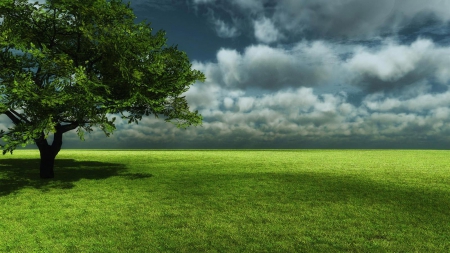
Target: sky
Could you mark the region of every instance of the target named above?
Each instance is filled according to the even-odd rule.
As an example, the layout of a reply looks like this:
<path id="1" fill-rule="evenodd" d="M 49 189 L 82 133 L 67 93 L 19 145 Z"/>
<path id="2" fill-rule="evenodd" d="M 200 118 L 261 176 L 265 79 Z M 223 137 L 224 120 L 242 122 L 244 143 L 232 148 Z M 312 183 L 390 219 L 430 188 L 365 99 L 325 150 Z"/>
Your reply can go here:
<path id="1" fill-rule="evenodd" d="M 137 16 L 137 21 L 147 20 L 156 31 L 165 30 L 169 45 L 176 45 L 188 55 L 194 69 L 202 71 L 206 75 L 207 81 L 194 83 L 185 95 L 192 110 L 198 110 L 204 117 L 202 126 L 179 129 L 161 119 L 145 118 L 137 125 L 118 120 L 114 134 L 108 139 L 99 129 L 86 136 L 86 141 L 80 141 L 74 132 L 65 133 L 63 148 L 242 148 L 387 148 L 450 149 L 450 0 L 225 0 L 133 0 L 130 4 Z M 10 124 L 5 116 L 0 116 L 0 127 Z"/>

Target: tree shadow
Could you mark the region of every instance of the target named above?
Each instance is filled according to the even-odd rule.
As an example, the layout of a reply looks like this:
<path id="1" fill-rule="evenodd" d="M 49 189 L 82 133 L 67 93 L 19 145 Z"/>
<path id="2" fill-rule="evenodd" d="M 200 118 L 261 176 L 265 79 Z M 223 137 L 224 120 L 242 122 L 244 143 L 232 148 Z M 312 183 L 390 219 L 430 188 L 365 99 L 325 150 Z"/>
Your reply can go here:
<path id="1" fill-rule="evenodd" d="M 300 220 L 305 220 L 305 226 L 311 226 L 315 228 L 306 232 L 307 237 L 322 245 L 336 246 L 335 238 L 344 238 L 351 246 L 343 246 L 338 250 L 349 252 L 395 251 L 395 245 L 403 245 L 405 240 L 411 244 L 410 252 L 422 247 L 422 242 L 426 241 L 431 245 L 442 244 L 448 253 L 449 244 L 444 244 L 450 236 L 450 196 L 447 186 L 439 189 L 422 185 L 406 184 L 399 182 L 373 180 L 362 175 L 340 175 L 331 173 L 311 172 L 287 173 L 199 173 L 175 178 L 166 185 L 166 191 L 170 193 L 170 198 L 176 198 L 192 205 L 201 205 L 206 210 L 224 210 L 247 221 L 251 224 L 264 224 L 264 227 L 279 227 L 280 223 L 285 231 L 297 231 L 297 226 L 303 226 Z M 274 230 L 274 234 L 284 234 L 282 230 Z M 352 239 L 345 238 L 342 233 L 351 235 Z M 415 236 L 422 236 L 415 245 Z M 330 250 L 311 250 L 319 252 L 332 251 Z M 226 204 L 217 204 L 217 199 Z M 423 252 L 432 252 L 423 247 Z M 331 223 L 333 228 L 329 230 Z"/>
<path id="2" fill-rule="evenodd" d="M 29 188 L 39 189 L 45 192 L 54 189 L 71 189 L 75 187 L 74 183 L 82 179 L 95 180 L 101 180 L 113 177 L 121 177 L 130 180 L 134 180 L 152 177 L 152 174 L 138 173 L 129 173 L 125 165 L 116 163 L 112 163 L 93 161 L 78 161 L 71 159 L 55 159 L 55 178 L 51 179 L 40 179 L 39 174 L 39 159 L 3 159 L 0 164 L 0 196 L 8 195 L 16 192 L 22 189 Z"/>
<path id="3" fill-rule="evenodd" d="M 450 217 L 450 196 L 447 188 L 438 189 L 428 188 L 422 185 L 418 186 L 397 184 L 390 182 L 374 181 L 363 176 L 338 175 L 325 173 L 312 173 L 251 173 L 221 174 L 203 173 L 193 176 L 181 177 L 173 180 L 169 187 L 180 194 L 184 200 L 198 197 L 203 199 L 216 196 L 222 196 L 239 188 L 244 189 L 238 199 L 247 204 L 258 202 L 262 202 L 270 206 L 269 203 L 276 203 L 289 205 L 296 202 L 309 203 L 313 206 L 326 206 L 338 203 L 346 203 L 363 208 L 377 206 L 393 212 L 399 212 L 417 217 L 421 220 L 433 222 L 440 222 L 433 216 Z"/>

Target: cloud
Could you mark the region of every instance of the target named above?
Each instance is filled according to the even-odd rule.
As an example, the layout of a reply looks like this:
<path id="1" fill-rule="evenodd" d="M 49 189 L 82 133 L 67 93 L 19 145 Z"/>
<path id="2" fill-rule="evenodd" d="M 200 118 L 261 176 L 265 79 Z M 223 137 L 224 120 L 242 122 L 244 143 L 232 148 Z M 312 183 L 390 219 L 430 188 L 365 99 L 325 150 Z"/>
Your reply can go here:
<path id="1" fill-rule="evenodd" d="M 420 38 L 409 44 L 401 44 L 389 38 L 380 41 L 380 45 L 373 47 L 358 45 L 352 45 L 334 44 L 322 41 L 304 41 L 294 44 L 290 47 L 273 47 L 261 44 L 248 46 L 241 52 L 231 49 L 220 49 L 216 56 L 216 62 L 197 63 L 197 68 L 205 73 L 207 77 L 207 82 L 222 86 L 244 90 L 252 88 L 258 88 L 272 91 L 290 87 L 331 87 L 341 85 L 350 89 L 350 86 L 371 93 L 382 91 L 408 92 L 415 96 L 414 90 L 427 89 L 437 86 L 447 87 L 450 83 L 450 59 L 446 56 L 450 55 L 450 47 L 436 45 L 432 40 Z"/>
<path id="2" fill-rule="evenodd" d="M 349 67 L 352 68 L 362 74 L 375 77 L 383 81 L 392 82 L 397 80 L 409 73 L 415 70 L 422 60 L 425 58 L 432 46 L 432 42 L 428 40 L 420 40 L 413 43 L 410 47 L 401 45 L 391 45 L 376 53 L 372 53 L 362 50 L 355 55 L 349 62 Z"/>
<path id="3" fill-rule="evenodd" d="M 450 92 L 444 92 L 435 94 L 425 93 L 419 94 L 416 96 L 408 98 L 401 96 L 396 97 L 388 96 L 382 93 L 379 93 L 368 95 L 363 102 L 363 105 L 372 111 L 387 112 L 385 111 L 393 112 L 416 113 L 421 113 L 438 108 L 450 108 Z"/>
<path id="4" fill-rule="evenodd" d="M 276 12 L 274 16 L 277 21 L 282 24 L 284 29 L 294 32 L 312 32 L 318 35 L 338 36 L 345 35 L 354 37 L 360 35 L 364 35 L 373 36 L 375 32 L 385 25 L 385 22 L 393 22 L 391 19 L 395 1 L 389 0 L 372 1 L 366 0 L 347 0 L 343 1 L 309 0 L 302 1 L 288 0 L 280 1 Z M 396 22 L 391 24 L 395 26 Z"/>
<path id="5" fill-rule="evenodd" d="M 425 1 L 419 0 L 402 1 L 384 0 L 375 1 L 367 0 L 347 0 L 343 1 L 309 0 L 300 1 L 294 0 L 283 0 L 279 2 L 275 17 L 280 25 L 282 23 L 284 29 L 294 32 L 296 31 L 309 32 L 322 36 L 338 36 L 363 37 L 367 38 L 389 32 L 396 32 L 414 22 L 418 22 L 430 18 L 435 18 L 445 22 L 450 19 L 450 2 L 438 0 Z"/>
<path id="6" fill-rule="evenodd" d="M 13 127 L 14 125 L 10 119 L 4 114 L 0 114 L 0 130 L 2 130 L 6 132 L 8 132 L 8 128 Z"/>
<path id="7" fill-rule="evenodd" d="M 265 18 L 259 19 L 261 20 L 254 21 L 254 34 L 256 39 L 260 42 L 262 42 L 268 44 L 272 43 L 277 41 L 283 37 L 274 25 L 272 21 L 271 20 L 264 17 Z"/>
<path id="8" fill-rule="evenodd" d="M 236 37 L 240 35 L 237 28 L 227 24 L 222 20 L 218 19 L 214 19 L 213 22 L 215 30 L 218 36 L 222 38 L 232 38 Z"/>
<path id="9" fill-rule="evenodd" d="M 448 68 L 450 61 L 447 56 L 450 54 L 450 48 L 437 46 L 430 39 L 419 39 L 409 45 L 400 45 L 389 41 L 380 48 L 375 50 L 365 47 L 360 47 L 356 49 L 352 57 L 345 63 L 345 67 L 353 76 L 353 83 L 374 92 L 382 90 L 388 90 L 423 83 L 421 82 L 434 80 L 442 84 L 448 84 L 450 77 L 450 72 Z"/>
<path id="10" fill-rule="evenodd" d="M 303 140 L 323 142 L 332 141 L 340 142 L 344 141 L 351 142 L 356 140 L 396 142 L 440 138 L 443 132 L 448 133 L 450 129 L 448 125 L 450 110 L 448 106 L 450 93 L 432 96 L 423 94 L 407 101 L 405 107 L 401 110 L 385 110 L 388 108 L 367 108 L 367 103 L 372 97 L 365 98 L 361 106 L 357 107 L 347 102 L 347 93 L 315 95 L 313 88 L 298 88 L 293 90 L 284 90 L 258 97 L 243 95 L 234 99 L 223 99 L 225 110 L 210 111 L 205 114 L 205 128 L 200 132 L 209 134 L 196 136 L 200 138 L 206 138 L 210 141 L 221 140 L 235 141 L 244 136 L 250 141 L 286 142 L 290 140 L 302 141 Z M 437 103 L 427 104 L 426 100 L 435 100 Z M 189 135 L 195 135 L 194 129 Z M 235 135 L 242 136 L 235 139 Z"/>
<path id="11" fill-rule="evenodd" d="M 310 147 L 329 147 L 333 145 L 351 147 L 366 147 L 377 144 L 386 147 L 416 145 L 443 143 L 450 144 L 450 138 L 446 137 L 450 132 L 450 113 L 449 104 L 450 92 L 439 94 L 423 94 L 407 99 L 380 93 L 366 96 L 359 107 L 348 103 L 348 95 L 344 92 L 336 94 L 316 94 L 314 88 L 283 89 L 275 92 L 257 96 L 222 87 L 213 95 L 218 105 L 210 108 L 197 103 L 204 118 L 203 126 L 181 130 L 159 119 L 146 118 L 138 125 L 122 123 L 118 126 L 119 130 L 107 141 L 101 132 L 96 132 L 88 137 L 89 141 L 99 141 L 104 139 L 109 143 L 133 143 L 134 147 L 199 147 L 227 147 L 238 148 L 287 147 L 298 148 L 306 146 Z M 76 136 L 68 137 L 68 141 L 76 141 Z M 198 88 L 202 89 L 209 84 L 201 83 Z M 193 94 L 186 94 L 188 99 Z"/>
<path id="12" fill-rule="evenodd" d="M 239 17 L 251 24 L 261 22 L 260 18 L 270 16 L 270 22 L 274 25 L 274 29 L 294 40 L 306 37 L 310 39 L 326 38 L 330 39 L 335 38 L 370 39 L 377 36 L 384 36 L 388 34 L 396 34 L 404 29 L 417 27 L 417 23 L 422 25 L 427 21 L 434 20 L 438 22 L 450 22 L 450 1 L 434 0 L 425 1 L 419 0 L 398 1 L 394 0 L 346 0 L 340 1 L 318 0 L 281 0 L 277 1 L 261 0 L 240 0 L 220 1 L 194 0 L 194 4 L 207 6 L 215 10 L 225 10 L 229 15 Z M 254 36 L 258 41 L 266 43 L 260 36 Z"/>
<path id="13" fill-rule="evenodd" d="M 338 63 L 338 58 L 334 51 L 325 43 L 319 41 L 311 43 L 303 42 L 290 49 L 275 48 L 264 45 L 253 45 L 246 48 L 242 54 L 235 50 L 227 49 L 222 49 L 217 52 L 217 63 L 206 63 L 198 65 L 199 70 L 204 71 L 208 78 L 207 82 L 215 83 L 229 87 L 244 89 L 251 87 L 256 87 L 268 90 L 276 90 L 286 87 L 313 86 L 328 83 L 333 79 L 335 68 Z"/>
<path id="14" fill-rule="evenodd" d="M 449 85 L 450 77 L 447 70 L 450 48 L 436 45 L 432 40 L 420 38 L 410 44 L 401 44 L 391 39 L 384 39 L 376 47 L 332 44 L 324 41 L 300 42 L 288 48 L 272 47 L 265 45 L 252 45 L 240 52 L 230 49 L 222 49 L 217 52 L 217 62 L 195 62 L 194 68 L 201 70 L 207 75 L 207 82 L 195 84 L 195 89 L 186 93 L 188 101 L 198 108 L 204 117 L 204 126 L 199 129 L 189 129 L 178 136 L 182 139 L 186 137 L 197 143 L 207 143 L 216 147 L 302 147 L 303 143 L 309 147 L 343 147 L 439 147 L 450 144 L 450 120 L 450 91 L 434 91 L 433 84 Z M 366 91 L 359 103 L 350 102 L 352 93 L 344 92 L 327 93 L 321 84 L 331 85 L 346 81 Z M 254 95 L 252 88 L 266 91 Z M 402 92 L 392 92 L 392 88 L 398 88 Z"/>

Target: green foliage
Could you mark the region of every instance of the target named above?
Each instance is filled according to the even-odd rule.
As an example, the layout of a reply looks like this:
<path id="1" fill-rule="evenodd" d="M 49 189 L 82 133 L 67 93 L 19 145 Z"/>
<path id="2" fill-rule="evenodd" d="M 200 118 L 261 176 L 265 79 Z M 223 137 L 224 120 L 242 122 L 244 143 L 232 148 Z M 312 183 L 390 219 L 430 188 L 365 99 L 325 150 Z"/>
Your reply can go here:
<path id="1" fill-rule="evenodd" d="M 166 45 L 165 33 L 161 31 L 153 33 L 151 27 L 146 22 L 136 23 L 133 11 L 119 0 L 49 0 L 44 4 L 30 3 L 26 0 L 2 0 L 0 6 L 0 17 L 4 20 L 0 25 L 0 114 L 13 109 L 20 114 L 20 123 L 16 123 L 2 139 L 7 143 L 3 146 L 4 152 L 11 151 L 18 145 L 30 143 L 41 137 L 61 130 L 64 125 L 73 125 L 82 140 L 84 132 L 91 132 L 94 127 L 99 127 L 107 136 L 115 130 L 114 120 L 107 116 L 120 113 L 122 118 L 137 123 L 144 116 L 161 116 L 180 127 L 201 124 L 202 118 L 197 111 L 192 112 L 182 94 L 197 80 L 203 81 L 205 77 L 201 72 L 192 69 L 187 55 L 175 46 L 170 47 Z"/>

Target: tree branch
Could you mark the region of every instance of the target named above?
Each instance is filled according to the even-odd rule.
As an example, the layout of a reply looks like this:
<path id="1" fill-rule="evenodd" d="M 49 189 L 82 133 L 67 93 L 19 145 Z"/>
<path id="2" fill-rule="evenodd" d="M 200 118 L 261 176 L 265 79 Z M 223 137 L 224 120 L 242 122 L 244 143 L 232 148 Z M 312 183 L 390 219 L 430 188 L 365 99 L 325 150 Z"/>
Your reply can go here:
<path id="1" fill-rule="evenodd" d="M 53 17 L 52 22 L 53 20 L 53 26 L 52 31 L 53 29 L 53 35 L 50 41 L 49 45 L 49 49 L 53 48 L 53 46 L 57 43 L 55 42 L 56 38 L 57 31 L 56 28 L 56 8 L 54 8 L 53 11 Z"/>
<path id="2" fill-rule="evenodd" d="M 72 130 L 78 127 L 79 126 L 78 122 L 74 122 L 68 125 L 62 125 L 58 124 L 56 128 L 56 131 L 60 133 L 64 133 Z"/>
<path id="3" fill-rule="evenodd" d="M 40 64 L 35 74 L 34 78 L 33 78 L 35 83 L 39 88 L 43 88 L 43 82 L 41 78 L 40 77 L 41 69 L 42 71 Z"/>
<path id="4" fill-rule="evenodd" d="M 28 123 L 31 123 L 26 117 L 18 113 L 14 110 L 13 109 L 9 109 L 14 115 L 18 117 L 22 120 Z"/>
<path id="5" fill-rule="evenodd" d="M 12 120 L 15 125 L 17 125 L 21 123 L 21 120 L 14 115 L 10 110 L 8 110 L 5 112 L 3 113 L 5 114 Z"/>
<path id="6" fill-rule="evenodd" d="M 40 149 L 49 146 L 47 140 L 45 138 L 44 132 L 41 132 L 40 136 L 36 139 L 34 139 L 36 144 Z"/>

